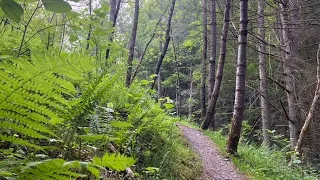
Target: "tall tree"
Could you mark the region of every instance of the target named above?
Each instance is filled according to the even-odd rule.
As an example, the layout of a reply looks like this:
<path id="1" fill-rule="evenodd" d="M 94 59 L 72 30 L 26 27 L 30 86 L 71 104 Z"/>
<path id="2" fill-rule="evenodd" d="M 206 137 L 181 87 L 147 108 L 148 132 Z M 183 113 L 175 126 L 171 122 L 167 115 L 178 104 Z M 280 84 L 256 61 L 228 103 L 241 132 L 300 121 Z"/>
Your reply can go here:
<path id="1" fill-rule="evenodd" d="M 87 39 L 86 50 L 88 50 L 90 45 L 89 46 L 89 41 L 91 37 L 92 30 L 92 26 L 91 22 L 90 21 L 89 27 L 88 36 L 87 34 Z M 88 7 L 89 5 L 89 18 L 90 20 L 91 21 L 92 16 L 91 18 L 92 12 L 92 0 L 89 0 Z"/>
<path id="2" fill-rule="evenodd" d="M 216 61 L 216 57 L 217 37 L 216 18 L 216 0 L 211 0 L 211 51 L 209 63 L 209 100 L 210 102 L 212 92 L 213 92 L 215 81 L 215 75 Z"/>
<path id="3" fill-rule="evenodd" d="M 227 152 L 231 154 L 236 154 L 241 131 L 244 112 L 244 105 L 245 87 L 246 69 L 247 39 L 248 27 L 247 29 L 248 21 L 248 0 L 240 0 L 240 25 L 238 39 L 238 55 L 237 60 L 236 81 L 235 102 L 234 106 L 233 115 L 230 132 L 229 131 L 228 137 L 227 148 Z"/>
<path id="4" fill-rule="evenodd" d="M 299 135 L 295 148 L 295 151 L 300 153 L 301 155 L 301 150 L 304 139 L 309 128 L 315 113 L 316 109 L 316 105 L 320 96 L 320 61 L 319 57 L 320 53 L 320 44 L 317 53 L 317 83 L 314 97 L 309 110 L 307 117 Z"/>
<path id="5" fill-rule="evenodd" d="M 262 124 L 263 140 L 263 144 L 265 145 L 269 144 L 270 140 L 270 136 L 269 131 L 270 127 L 269 118 L 269 113 L 268 100 L 267 102 L 268 96 L 268 89 L 267 78 L 266 57 L 265 53 L 266 51 L 265 36 L 266 32 L 265 28 L 264 15 L 265 0 L 259 0 L 258 5 L 258 30 L 260 42 L 259 43 L 259 65 L 260 87 L 260 104 L 261 108 Z"/>
<path id="6" fill-rule="evenodd" d="M 157 75 L 159 74 L 162 63 L 163 60 L 167 52 L 168 47 L 170 42 L 171 36 L 170 38 L 171 25 L 172 19 L 174 12 L 174 11 L 176 0 L 172 0 L 169 14 L 165 36 L 165 42 L 160 55 L 157 63 L 156 66 L 155 74 Z M 151 89 L 153 89 L 155 85 L 157 78 L 157 76 L 155 76 L 153 82 L 151 86 Z"/>
<path id="7" fill-rule="evenodd" d="M 293 28 L 293 22 L 295 17 L 294 15 L 295 9 L 292 8 L 299 8 L 294 4 L 298 3 L 294 0 L 284 0 L 280 3 L 281 13 L 281 19 L 282 27 L 283 43 L 285 46 L 285 56 L 283 62 L 284 78 L 288 107 L 288 116 L 290 136 L 290 142 L 292 150 L 295 146 L 298 138 L 298 134 L 297 121 L 298 123 L 297 114 L 296 99 L 294 91 L 294 83 L 295 85 L 294 79 L 293 66 L 295 58 L 297 55 L 297 49 L 295 43 L 297 43 L 296 39 L 293 33 L 294 29 Z M 294 11 L 290 11 L 291 8 Z M 288 17 L 291 16 L 291 18 Z"/>
<path id="8" fill-rule="evenodd" d="M 217 70 L 215 79 L 215 83 L 213 91 L 208 106 L 205 119 L 202 124 L 202 129 L 207 129 L 211 126 L 213 128 L 214 128 L 215 120 L 215 109 L 220 90 L 221 85 L 222 81 L 224 67 L 226 56 L 227 47 L 226 49 L 228 33 L 229 28 L 230 16 L 231 0 L 226 0 L 226 4 L 224 12 L 224 22 L 222 31 L 221 40 L 220 52 Z"/>
<path id="9" fill-rule="evenodd" d="M 139 13 L 139 0 L 135 0 L 135 8 L 133 24 L 132 28 L 131 37 L 130 45 L 129 50 L 129 54 L 127 62 L 127 68 L 126 81 L 126 85 L 127 87 L 130 86 L 132 73 L 132 64 L 134 56 L 134 51 L 136 39 L 138 25 Z"/>
<path id="10" fill-rule="evenodd" d="M 109 37 L 108 47 L 106 51 L 106 54 L 105 59 L 108 60 L 110 53 L 110 43 L 114 42 L 113 41 L 113 36 L 115 32 L 114 27 L 115 29 L 116 24 L 119 11 L 120 10 L 121 0 L 110 0 L 110 11 L 109 18 L 111 23 L 112 29 L 111 33 Z"/>
<path id="11" fill-rule="evenodd" d="M 202 0 L 202 4 L 203 18 L 202 17 L 203 31 L 202 33 L 203 37 L 203 41 L 202 58 L 202 62 L 201 67 L 202 67 L 201 86 L 200 97 L 201 113 L 201 117 L 205 117 L 206 109 L 206 82 L 207 56 L 207 23 L 207 0 Z"/>

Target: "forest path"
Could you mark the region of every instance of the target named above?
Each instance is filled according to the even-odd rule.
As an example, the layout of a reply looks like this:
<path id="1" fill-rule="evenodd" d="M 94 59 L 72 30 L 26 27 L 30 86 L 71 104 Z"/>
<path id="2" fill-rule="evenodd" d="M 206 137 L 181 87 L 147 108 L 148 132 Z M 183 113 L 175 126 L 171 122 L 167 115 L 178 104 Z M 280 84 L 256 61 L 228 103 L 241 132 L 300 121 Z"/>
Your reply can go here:
<path id="1" fill-rule="evenodd" d="M 182 131 L 184 135 L 187 139 L 196 153 L 198 153 L 202 161 L 203 165 L 203 172 L 202 177 L 199 178 L 202 180 L 246 180 L 246 177 L 238 172 L 235 167 L 230 160 L 222 156 L 219 151 L 215 144 L 205 135 L 201 132 L 192 128 L 179 124 L 178 126 Z"/>

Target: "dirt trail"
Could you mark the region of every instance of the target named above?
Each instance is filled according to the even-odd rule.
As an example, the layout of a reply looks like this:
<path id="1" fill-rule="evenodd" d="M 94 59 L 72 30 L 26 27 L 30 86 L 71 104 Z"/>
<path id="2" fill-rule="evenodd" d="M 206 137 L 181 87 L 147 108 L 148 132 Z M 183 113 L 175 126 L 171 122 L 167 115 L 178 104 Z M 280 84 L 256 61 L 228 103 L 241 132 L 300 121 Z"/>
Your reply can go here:
<path id="1" fill-rule="evenodd" d="M 203 176 L 199 179 L 206 180 L 246 180 L 245 176 L 239 173 L 231 161 L 221 155 L 218 149 L 214 143 L 205 135 L 199 131 L 182 125 L 178 125 L 178 126 L 186 137 L 194 150 L 198 153 L 203 163 Z"/>

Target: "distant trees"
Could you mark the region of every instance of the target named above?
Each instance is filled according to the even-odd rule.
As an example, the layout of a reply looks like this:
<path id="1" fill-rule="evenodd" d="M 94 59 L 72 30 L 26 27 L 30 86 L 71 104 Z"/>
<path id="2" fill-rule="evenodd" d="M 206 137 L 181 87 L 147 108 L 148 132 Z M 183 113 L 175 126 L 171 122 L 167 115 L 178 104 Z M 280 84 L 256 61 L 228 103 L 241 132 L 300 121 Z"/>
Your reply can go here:
<path id="1" fill-rule="evenodd" d="M 215 109 L 219 94 L 222 81 L 223 73 L 227 50 L 227 40 L 229 28 L 230 18 L 230 16 L 231 0 L 226 0 L 226 3 L 224 13 L 224 21 L 221 38 L 220 53 L 218 65 L 217 70 L 215 77 L 215 82 L 213 92 L 211 93 L 211 97 L 209 100 L 208 106 L 205 118 L 202 124 L 201 128 L 204 129 L 208 129 L 211 124 L 211 127 L 214 127 L 215 121 L 215 114 L 216 110 Z"/>
<path id="2" fill-rule="evenodd" d="M 167 52 L 169 45 L 171 37 L 170 36 L 172 18 L 174 13 L 174 11 L 176 0 L 172 0 L 170 9 L 169 14 L 168 20 L 167 21 L 167 25 L 165 33 L 165 42 L 160 54 L 159 58 L 158 59 L 158 63 L 157 61 L 155 72 L 156 76 L 154 77 L 152 85 L 151 84 L 151 89 L 153 89 L 157 80 L 157 75 L 159 74 L 162 63 L 163 60 Z"/>

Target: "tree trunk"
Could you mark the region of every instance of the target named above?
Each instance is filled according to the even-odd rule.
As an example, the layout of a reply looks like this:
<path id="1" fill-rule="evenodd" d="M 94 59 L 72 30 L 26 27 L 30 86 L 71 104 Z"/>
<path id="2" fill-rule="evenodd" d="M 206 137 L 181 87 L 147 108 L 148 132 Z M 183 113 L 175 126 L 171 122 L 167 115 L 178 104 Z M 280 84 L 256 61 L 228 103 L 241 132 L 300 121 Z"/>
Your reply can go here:
<path id="1" fill-rule="evenodd" d="M 208 106 L 205 119 L 202 124 L 202 129 L 207 129 L 211 126 L 213 128 L 214 128 L 215 120 L 215 109 L 217 100 L 219 96 L 220 89 L 222 81 L 224 67 L 226 56 L 226 49 L 228 33 L 229 28 L 230 16 L 231 0 L 227 0 L 224 12 L 224 21 L 221 39 L 220 54 L 215 80 L 215 83 L 213 91 Z"/>
<path id="2" fill-rule="evenodd" d="M 201 63 L 202 68 L 201 85 L 200 97 L 201 113 L 201 117 L 205 117 L 206 109 L 206 76 L 207 58 L 207 0 L 202 0 L 203 18 L 203 40 L 202 59 L 202 65 Z"/>
<path id="3" fill-rule="evenodd" d="M 192 112 L 193 114 L 192 110 L 193 106 L 192 100 L 193 88 L 193 76 L 192 78 L 193 72 L 191 68 L 190 71 L 190 78 L 189 76 L 190 80 L 190 84 L 189 95 L 189 101 L 188 112 L 188 116 L 189 122 L 192 118 Z M 192 68 L 192 65 L 191 66 Z"/>
<path id="4" fill-rule="evenodd" d="M 301 130 L 298 140 L 296 144 L 295 151 L 300 153 L 299 154 L 301 155 L 301 150 L 304 140 L 304 139 L 312 121 L 316 109 L 316 105 L 320 96 L 320 61 L 319 57 L 320 53 L 320 44 L 317 53 L 317 84 L 314 97 L 308 113 L 308 115 Z"/>
<path id="5" fill-rule="evenodd" d="M 115 32 L 114 28 L 116 25 L 116 23 L 119 11 L 120 10 L 121 0 L 110 0 L 110 22 L 112 22 L 112 28 L 113 28 L 109 38 L 108 47 L 106 51 L 106 54 L 105 59 L 108 60 L 110 53 L 110 43 L 114 42 L 113 41 L 113 36 Z"/>
<path id="6" fill-rule="evenodd" d="M 157 82 L 157 100 L 159 100 L 162 96 L 162 89 L 161 82 L 162 84 L 161 75 L 161 71 L 158 71 L 160 72 L 156 75 L 158 75 Z"/>
<path id="7" fill-rule="evenodd" d="M 283 43 L 285 46 L 286 53 L 285 54 L 283 66 L 285 78 L 284 79 L 288 104 L 288 111 L 290 138 L 290 144 L 292 149 L 294 149 L 298 138 L 297 119 L 297 109 L 295 100 L 294 85 L 293 62 L 294 64 L 294 54 L 298 54 L 297 53 L 292 51 L 296 50 L 292 48 L 294 43 L 298 42 L 294 42 L 291 34 L 292 28 L 291 30 L 290 24 L 293 23 L 289 21 L 289 5 L 288 0 L 284 0 L 280 3 L 281 11 L 281 18 L 283 29 Z"/>
<path id="8" fill-rule="evenodd" d="M 244 112 L 244 103 L 245 89 L 246 67 L 246 53 L 247 41 L 247 37 L 248 29 L 247 31 L 248 17 L 248 0 L 240 0 L 240 26 L 238 40 L 239 45 L 238 46 L 237 70 L 236 73 L 236 84 L 235 101 L 232 122 L 230 131 L 228 135 L 227 152 L 231 154 L 236 154 L 241 131 L 242 123 Z"/>
<path id="9" fill-rule="evenodd" d="M 90 47 L 89 43 L 90 37 L 91 39 L 92 27 L 91 23 L 90 21 L 89 28 L 89 29 L 87 37 L 87 41 L 86 50 L 89 50 L 89 45 Z M 92 0 L 89 0 L 89 5 L 88 3 L 89 7 L 89 16 L 91 21 L 92 9 Z"/>
<path id="10" fill-rule="evenodd" d="M 261 109 L 262 123 L 263 141 L 263 145 L 268 145 L 270 142 L 270 136 L 269 131 L 270 127 L 269 118 L 269 113 L 268 100 L 267 102 L 268 96 L 268 90 L 267 77 L 266 58 L 265 54 L 266 52 L 265 35 L 264 11 L 265 4 L 265 0 L 259 0 L 258 5 L 258 30 L 260 42 L 259 43 L 259 66 L 260 86 L 260 103 Z"/>
<path id="11" fill-rule="evenodd" d="M 129 51 L 129 56 L 127 62 L 127 66 L 126 82 L 126 86 L 129 87 L 131 82 L 132 66 L 132 64 L 134 56 L 134 50 L 136 39 L 137 30 L 138 26 L 139 12 L 139 0 L 135 0 L 135 10 L 133 24 L 131 38 L 130 46 Z"/>
<path id="12" fill-rule="evenodd" d="M 158 60 L 156 67 L 155 74 L 158 74 L 160 70 L 162 62 L 166 54 L 170 41 L 171 37 L 170 36 L 171 27 L 171 23 L 174 11 L 175 5 L 176 0 L 172 0 L 172 2 L 171 6 L 167 23 L 167 27 L 165 37 L 165 43 Z M 153 89 L 155 85 L 156 79 L 157 81 L 157 77 L 156 75 L 151 86 L 151 89 Z"/>
<path id="13" fill-rule="evenodd" d="M 209 100 L 210 102 L 212 92 L 213 92 L 215 81 L 215 77 L 216 59 L 216 48 L 217 44 L 216 21 L 216 0 L 211 0 L 211 55 L 209 63 Z"/>

